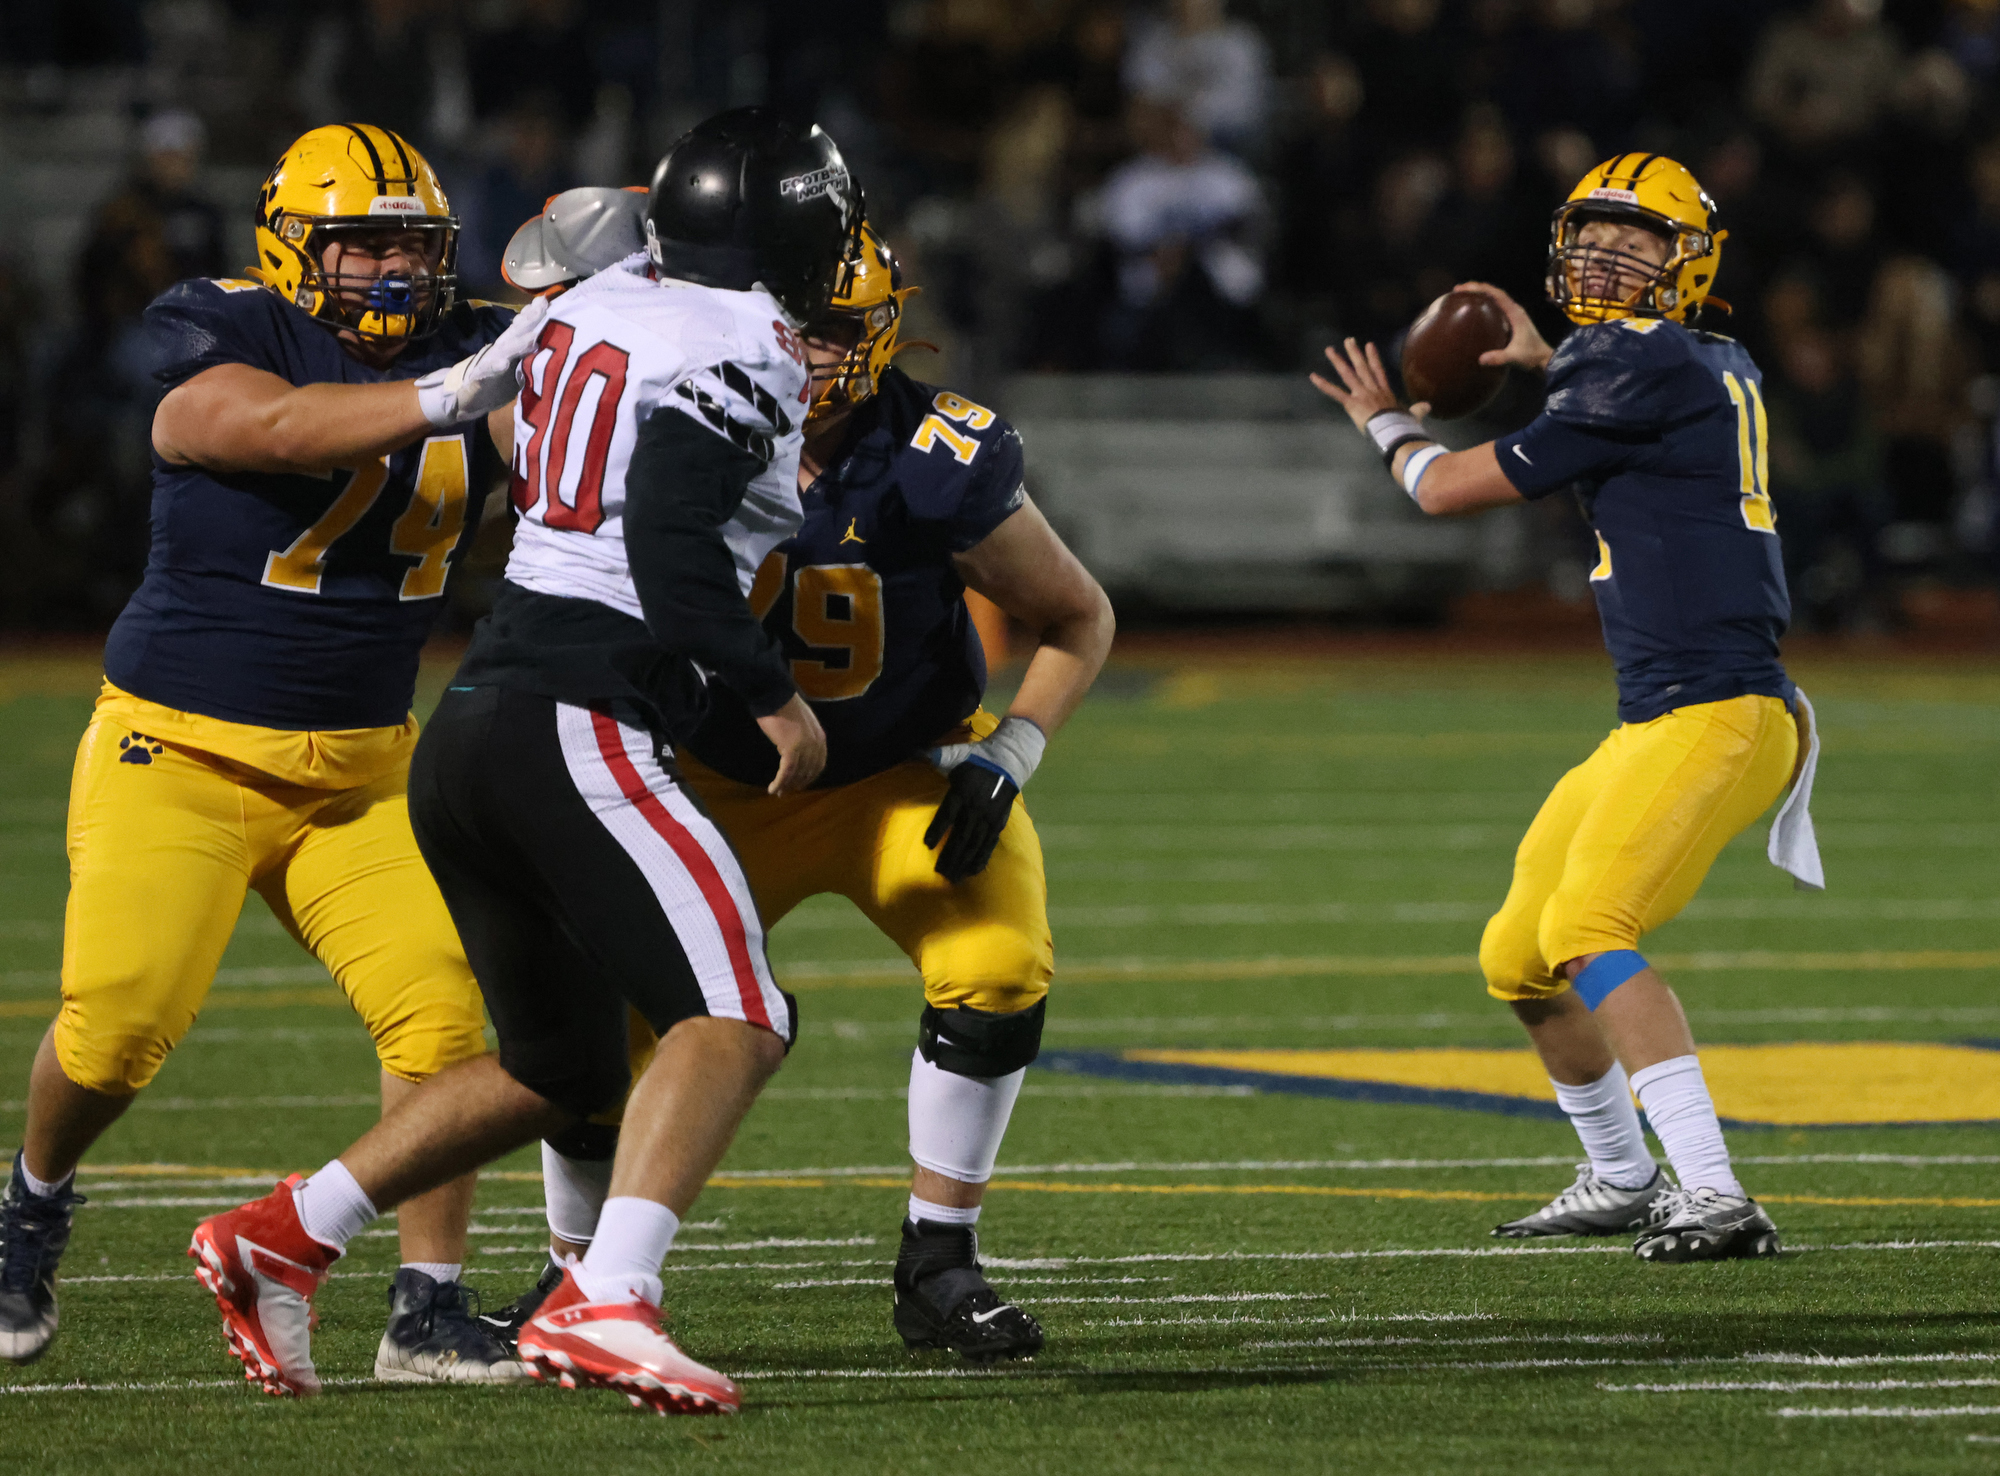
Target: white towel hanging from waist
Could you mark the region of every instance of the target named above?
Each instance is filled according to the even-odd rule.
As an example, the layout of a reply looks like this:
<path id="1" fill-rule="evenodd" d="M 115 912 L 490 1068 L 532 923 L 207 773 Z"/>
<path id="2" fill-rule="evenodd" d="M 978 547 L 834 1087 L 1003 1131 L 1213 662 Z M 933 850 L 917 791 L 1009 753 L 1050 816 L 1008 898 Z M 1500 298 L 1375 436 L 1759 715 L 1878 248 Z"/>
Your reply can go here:
<path id="1" fill-rule="evenodd" d="M 1812 707 L 1803 692 L 1794 688 L 1793 711 L 1799 729 L 1801 757 L 1790 789 L 1771 827 L 1766 853 L 1770 862 L 1793 876 L 1796 890 L 1825 890 L 1824 875 L 1809 807 L 1820 749 L 1820 740 Z"/>

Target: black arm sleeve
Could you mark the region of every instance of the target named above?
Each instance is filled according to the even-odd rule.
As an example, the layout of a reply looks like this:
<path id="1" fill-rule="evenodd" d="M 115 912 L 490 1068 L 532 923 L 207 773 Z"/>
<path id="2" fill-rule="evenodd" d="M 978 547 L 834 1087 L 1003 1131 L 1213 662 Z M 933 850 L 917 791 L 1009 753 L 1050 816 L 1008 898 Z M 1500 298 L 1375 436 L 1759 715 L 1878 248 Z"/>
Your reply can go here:
<path id="1" fill-rule="evenodd" d="M 741 695 L 754 716 L 766 716 L 784 706 L 797 692 L 780 649 L 748 607 L 723 530 L 764 463 L 676 409 L 660 409 L 641 423 L 627 478 L 624 530 L 630 568 L 648 629 L 662 646 L 696 661 Z"/>

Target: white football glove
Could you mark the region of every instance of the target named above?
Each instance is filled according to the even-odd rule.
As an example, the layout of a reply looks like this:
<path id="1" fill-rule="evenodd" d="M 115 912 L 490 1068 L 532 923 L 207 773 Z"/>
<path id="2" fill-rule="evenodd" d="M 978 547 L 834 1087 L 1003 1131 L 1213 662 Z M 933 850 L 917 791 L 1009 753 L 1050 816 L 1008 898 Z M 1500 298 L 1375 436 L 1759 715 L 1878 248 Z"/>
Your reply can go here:
<path id="1" fill-rule="evenodd" d="M 505 331 L 496 340 L 459 362 L 416 379 L 420 410 L 433 426 L 443 430 L 506 406 L 518 392 L 517 367 L 532 351 L 550 305 L 548 299 L 536 298 L 520 311 Z"/>

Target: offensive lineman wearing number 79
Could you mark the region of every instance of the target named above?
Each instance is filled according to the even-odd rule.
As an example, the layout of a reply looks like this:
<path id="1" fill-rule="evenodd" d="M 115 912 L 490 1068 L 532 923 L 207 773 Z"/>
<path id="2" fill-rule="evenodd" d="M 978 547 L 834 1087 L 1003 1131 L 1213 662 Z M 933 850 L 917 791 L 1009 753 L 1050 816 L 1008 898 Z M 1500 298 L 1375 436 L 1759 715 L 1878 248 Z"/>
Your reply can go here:
<path id="1" fill-rule="evenodd" d="M 1375 442 L 1408 493 L 1427 514 L 1471 513 L 1573 488 L 1595 534 L 1599 558 L 1590 578 L 1618 674 L 1620 727 L 1554 787 L 1518 849 L 1511 888 L 1480 946 L 1489 993 L 1509 1002 L 1527 1030 L 1589 1157 L 1573 1186 L 1540 1211 L 1495 1229 L 1500 1237 L 1632 1233 L 1641 1259 L 1683 1261 L 1776 1254 L 1777 1229 L 1736 1179 L 1678 998 L 1636 949 L 1640 937 L 1684 908 L 1721 850 L 1793 783 L 1773 830 L 1769 857 L 1809 887 L 1823 885 L 1807 809 L 1812 779 L 1811 709 L 1785 674 L 1777 647 L 1790 615 L 1774 517 L 1764 478 L 1766 429 L 1758 369 L 1738 343 L 1695 326 L 1721 259 L 1713 203 L 1684 167 L 1662 156 L 1629 154 L 1597 166 L 1554 214 L 1547 280 L 1550 297 L 1578 327 L 1553 352 L 1516 302 L 1486 284 L 1466 284 L 1496 299 L 1513 326 L 1510 342 L 1479 361 L 1547 371 L 1547 408 L 1524 430 L 1462 452 L 1447 452 L 1395 398 L 1373 345 L 1326 351 L 1340 382 L 1313 378 Z M 1672 1186 L 1651 1158 L 1631 1098 L 1636 1090 L 1680 1182 Z"/>

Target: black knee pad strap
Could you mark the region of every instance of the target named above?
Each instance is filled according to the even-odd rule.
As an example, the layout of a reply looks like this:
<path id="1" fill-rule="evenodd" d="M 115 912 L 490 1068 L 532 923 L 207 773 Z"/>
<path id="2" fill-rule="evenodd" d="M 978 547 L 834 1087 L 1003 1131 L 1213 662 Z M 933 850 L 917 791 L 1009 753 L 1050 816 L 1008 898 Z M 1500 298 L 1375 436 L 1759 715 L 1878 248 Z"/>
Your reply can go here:
<path id="1" fill-rule="evenodd" d="M 607 1162 L 614 1158 L 621 1130 L 617 1125 L 582 1121 L 544 1137 L 543 1141 L 566 1159 L 583 1162 Z"/>
<path id="2" fill-rule="evenodd" d="M 924 1059 L 941 1070 L 969 1077 L 988 1078 L 1008 1075 L 1030 1064 L 1038 1054 L 1046 1013 L 1046 998 L 1028 1009 L 1010 1013 L 991 1013 L 964 1006 L 946 1010 L 927 1005 L 920 1019 L 919 1050 Z"/>

